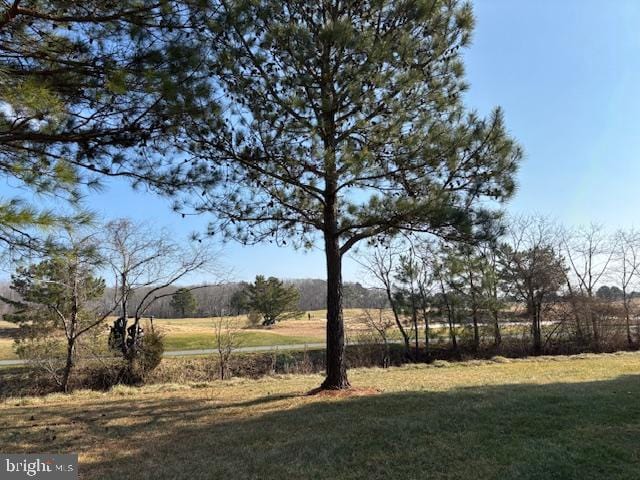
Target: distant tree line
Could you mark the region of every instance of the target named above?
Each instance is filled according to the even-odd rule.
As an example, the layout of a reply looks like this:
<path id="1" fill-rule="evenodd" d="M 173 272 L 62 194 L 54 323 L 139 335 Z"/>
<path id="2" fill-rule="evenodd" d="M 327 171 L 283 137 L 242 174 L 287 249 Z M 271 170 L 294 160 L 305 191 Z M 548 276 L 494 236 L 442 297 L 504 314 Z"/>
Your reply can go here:
<path id="1" fill-rule="evenodd" d="M 158 292 L 165 296 L 159 299 L 146 310 L 146 315 L 161 318 L 206 317 L 225 315 L 237 315 L 249 313 L 249 308 L 241 302 L 240 293 L 247 288 L 249 282 L 225 282 L 225 283 L 201 287 L 200 285 L 168 286 Z M 317 279 L 283 279 L 284 283 L 295 288 L 299 294 L 297 309 L 301 311 L 326 310 L 326 281 Z M 345 308 L 373 308 L 387 302 L 384 292 L 377 288 L 368 288 L 357 282 L 344 282 Z M 178 289 L 191 289 L 190 293 L 195 302 L 194 308 L 183 314 L 181 307 L 173 304 L 173 295 Z M 135 309 L 140 298 L 144 297 L 148 289 L 142 288 L 130 297 L 130 306 Z M 105 295 L 112 295 L 112 290 L 107 287 Z"/>
<path id="2" fill-rule="evenodd" d="M 596 296 L 601 299 L 616 300 L 620 300 L 624 299 L 625 295 L 622 289 L 615 285 L 607 286 L 609 285 L 602 285 L 596 292 Z M 640 292 L 634 290 L 628 294 L 628 299 L 633 299 L 640 298 Z"/>

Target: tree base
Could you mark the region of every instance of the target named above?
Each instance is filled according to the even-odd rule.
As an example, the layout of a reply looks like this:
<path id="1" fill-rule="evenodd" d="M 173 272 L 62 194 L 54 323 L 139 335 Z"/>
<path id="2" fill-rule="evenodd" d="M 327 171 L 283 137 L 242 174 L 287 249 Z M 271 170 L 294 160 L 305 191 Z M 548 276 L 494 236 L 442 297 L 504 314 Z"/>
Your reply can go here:
<path id="1" fill-rule="evenodd" d="M 304 394 L 307 396 L 311 396 L 333 398 L 344 398 L 364 396 L 370 396 L 380 394 L 381 390 L 373 388 L 362 388 L 352 387 L 344 389 L 323 389 L 322 387 L 318 387 Z"/>
<path id="2" fill-rule="evenodd" d="M 346 390 L 352 387 L 351 386 L 346 376 L 346 375 L 336 379 L 334 378 L 327 377 L 318 389 L 319 390 Z"/>

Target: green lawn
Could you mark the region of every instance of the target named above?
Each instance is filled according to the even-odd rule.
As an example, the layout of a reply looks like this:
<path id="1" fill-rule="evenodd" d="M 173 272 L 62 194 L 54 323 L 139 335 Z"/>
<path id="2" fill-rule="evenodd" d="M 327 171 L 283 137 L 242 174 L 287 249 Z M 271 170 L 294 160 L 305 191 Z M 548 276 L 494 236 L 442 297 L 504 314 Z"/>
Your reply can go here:
<path id="1" fill-rule="evenodd" d="M 0 446 L 10 452 L 80 452 L 80 477 L 84 479 L 368 479 L 637 479 L 640 475 L 640 354 L 624 354 L 516 361 L 476 362 L 395 368 L 354 370 L 350 374 L 353 385 L 362 388 L 358 396 L 303 395 L 320 382 L 321 376 L 282 376 L 257 380 L 244 379 L 188 385 L 157 385 L 140 388 L 118 388 L 108 393 L 88 392 L 8 401 L 0 405 Z"/>
<path id="2" fill-rule="evenodd" d="M 237 334 L 240 347 L 264 346 L 285 345 L 321 343 L 325 340 L 322 338 L 307 336 L 294 336 L 284 335 L 268 332 L 249 332 L 241 331 Z M 178 350 L 203 349 L 215 348 L 215 337 L 213 334 L 201 333 L 172 333 L 164 337 L 165 351 Z M 17 358 L 13 350 L 14 341 L 10 339 L 0 339 L 0 360 L 11 359 Z"/>
<path id="3" fill-rule="evenodd" d="M 289 336 L 266 332 L 245 332 L 241 331 L 236 334 L 238 339 L 238 347 L 267 346 L 282 345 L 305 344 L 323 342 L 324 339 L 315 337 L 293 336 Z M 181 350 L 202 349 L 215 348 L 216 344 L 215 336 L 212 334 L 199 333 L 195 334 L 182 334 L 175 333 L 166 336 L 164 340 L 165 350 L 169 351 L 174 350 Z"/>

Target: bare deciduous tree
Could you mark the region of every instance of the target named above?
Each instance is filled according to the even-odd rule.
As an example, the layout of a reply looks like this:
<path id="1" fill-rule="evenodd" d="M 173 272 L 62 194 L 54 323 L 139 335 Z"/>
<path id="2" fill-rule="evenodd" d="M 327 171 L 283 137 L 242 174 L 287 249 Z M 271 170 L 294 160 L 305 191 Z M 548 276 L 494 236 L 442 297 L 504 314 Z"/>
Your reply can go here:
<path id="1" fill-rule="evenodd" d="M 356 258 L 356 260 L 383 288 L 392 311 L 393 317 L 396 325 L 401 334 L 404 343 L 406 356 L 411 358 L 410 338 L 410 334 L 400 318 L 400 308 L 394 293 L 394 274 L 399 264 L 401 251 L 398 246 L 393 244 L 388 246 L 375 245 L 366 255 Z"/>
<path id="2" fill-rule="evenodd" d="M 616 249 L 612 244 L 611 239 L 602 226 L 593 223 L 586 227 L 565 231 L 562 236 L 562 244 L 570 269 L 571 274 L 567 281 L 567 285 L 573 298 L 574 307 L 580 308 L 581 312 L 576 314 L 585 318 L 590 326 L 593 343 L 597 348 L 600 343 L 600 326 L 598 322 L 598 316 L 594 311 L 594 295 L 596 287 L 605 275 L 614 255 Z M 572 280 L 577 287 L 572 286 Z"/>
<path id="3" fill-rule="evenodd" d="M 533 349 L 536 354 L 542 353 L 542 316 L 549 299 L 558 292 L 566 276 L 566 270 L 563 259 L 557 251 L 558 238 L 558 229 L 556 225 L 541 217 L 521 217 L 515 219 L 510 223 L 505 240 L 501 248 L 501 260 L 506 290 L 525 304 L 531 323 L 531 330 L 533 338 Z"/>
<path id="4" fill-rule="evenodd" d="M 106 225 L 104 243 L 105 256 L 114 276 L 114 299 L 118 296 L 122 326 L 119 328 L 126 336 L 128 319 L 134 317 L 133 334 L 130 342 L 120 341 L 120 347 L 125 358 L 135 354 L 135 347 L 141 318 L 154 302 L 174 293 L 163 291 L 169 286 L 193 273 L 213 269 L 213 259 L 208 244 L 197 242 L 187 245 L 178 244 L 166 231 L 155 231 L 145 224 L 135 223 L 127 219 L 121 219 L 110 222 Z M 135 299 L 136 307 L 130 311 L 130 304 Z M 135 298 L 139 292 L 142 298 Z"/>
<path id="5" fill-rule="evenodd" d="M 494 330 L 494 345 L 496 348 L 500 347 L 502 339 L 500 328 L 500 315 L 506 303 L 504 298 L 500 293 L 501 288 L 502 274 L 499 263 L 499 251 L 497 245 L 489 243 L 485 243 L 480 246 L 480 254 L 483 259 L 479 265 L 482 277 L 481 283 L 482 299 L 483 306 L 491 316 Z"/>
<path id="6" fill-rule="evenodd" d="M 230 318 L 221 316 L 214 319 L 214 330 L 215 344 L 218 357 L 219 371 L 219 375 L 221 380 L 228 378 L 230 360 L 234 352 L 241 344 L 239 332 L 237 328 L 230 323 Z"/>
<path id="7" fill-rule="evenodd" d="M 386 313 L 386 308 L 383 306 L 375 309 L 364 309 L 363 320 L 368 329 L 379 337 L 382 342 L 384 350 L 383 353 L 382 364 L 383 368 L 388 368 L 390 364 L 389 330 L 396 324 L 394 318 Z"/>
<path id="8" fill-rule="evenodd" d="M 628 346 L 633 346 L 633 340 L 631 330 L 631 291 L 635 281 L 640 273 L 640 234 L 634 230 L 626 231 L 619 230 L 615 235 L 613 266 L 613 275 L 622 293 L 622 302 Z"/>

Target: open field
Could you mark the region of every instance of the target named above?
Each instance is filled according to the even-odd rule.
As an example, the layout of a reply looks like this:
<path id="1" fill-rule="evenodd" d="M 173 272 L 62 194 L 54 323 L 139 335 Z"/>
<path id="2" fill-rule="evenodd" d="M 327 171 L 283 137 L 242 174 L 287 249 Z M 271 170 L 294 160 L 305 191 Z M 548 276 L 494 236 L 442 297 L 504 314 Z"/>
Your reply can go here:
<path id="1" fill-rule="evenodd" d="M 290 336 L 268 332 L 242 331 L 237 334 L 238 347 L 250 347 L 280 345 L 288 345 L 317 343 L 324 340 L 321 338 Z M 214 335 L 210 333 L 200 333 L 198 334 L 175 334 L 167 335 L 164 342 L 166 351 L 181 350 L 212 349 L 216 347 L 216 340 Z"/>
<path id="2" fill-rule="evenodd" d="M 326 310 L 309 311 L 299 318 L 286 320 L 269 327 L 256 327 L 250 325 L 246 315 L 227 317 L 231 327 L 238 329 L 237 338 L 241 347 L 249 347 L 321 343 L 325 342 Z M 212 318 L 185 318 L 183 319 L 155 319 L 154 324 L 165 336 L 165 351 L 177 350 L 206 349 L 215 348 L 214 325 Z M 369 330 L 363 321 L 363 309 L 344 309 L 347 338 L 351 341 L 357 341 L 359 336 Z M 0 320 L 0 360 L 9 360 L 17 358 L 13 350 L 13 338 L 18 328 L 13 324 Z M 516 325 L 502 325 L 502 335 L 521 335 L 528 332 L 528 324 Z M 448 337 L 448 328 L 437 326 L 431 329 L 432 338 L 440 337 L 445 341 Z M 401 340 L 400 332 L 393 326 L 389 332 L 389 339 Z M 481 331 L 491 335 L 493 331 L 491 326 L 484 326 Z M 461 335 L 465 329 L 458 326 L 456 334 Z M 105 322 L 105 332 L 113 319 Z M 388 310 L 387 315 L 392 315 Z M 467 328 L 467 334 L 471 331 Z M 424 334 L 420 333 L 420 339 Z"/>
<path id="3" fill-rule="evenodd" d="M 286 345 L 325 342 L 326 310 L 308 312 L 311 316 L 311 321 L 306 314 L 298 319 L 290 319 L 267 328 L 261 327 L 251 328 L 245 315 L 234 317 L 228 317 L 232 327 L 239 329 L 238 338 L 240 346 L 252 347 L 258 346 Z M 154 319 L 154 325 L 165 334 L 165 350 L 180 350 L 214 348 L 213 320 L 209 318 L 186 318 L 182 319 Z M 0 320 L 0 360 L 17 358 L 13 350 L 13 336 L 17 330 L 14 324 Z M 355 332 L 362 328 L 362 324 L 357 319 L 363 313 L 360 309 L 346 309 L 345 314 L 348 331 Z M 110 322 L 105 323 L 105 332 Z"/>
<path id="4" fill-rule="evenodd" d="M 9 359 L 13 359 L 17 358 L 13 350 L 13 341 L 14 335 L 17 331 L 17 326 L 14 324 L 0 319 L 0 360 Z"/>
<path id="5" fill-rule="evenodd" d="M 13 348 L 13 341 L 5 339 L 0 339 L 0 360 L 11 359 L 15 359 L 19 357 L 14 353 Z"/>
<path id="6" fill-rule="evenodd" d="M 269 327 L 251 327 L 246 315 L 231 317 L 226 317 L 232 327 L 249 331 L 270 332 L 286 336 L 311 337 L 318 339 L 324 339 L 326 324 L 326 309 L 306 312 L 298 318 L 285 320 Z M 154 325 L 158 326 L 168 336 L 178 333 L 211 333 L 213 329 L 213 320 L 209 318 L 187 318 L 183 319 L 154 319 Z M 364 328 L 361 318 L 363 314 L 363 309 L 344 309 L 346 328 L 354 331 Z"/>
<path id="7" fill-rule="evenodd" d="M 288 319 L 268 327 L 251 327 L 248 323 L 246 316 L 230 317 L 230 326 L 239 329 L 240 343 L 244 346 L 272 345 L 298 343 L 316 343 L 325 341 L 326 327 L 326 310 L 310 311 L 311 317 L 310 321 L 306 315 L 297 319 Z M 188 318 L 184 319 L 157 319 L 153 322 L 165 335 L 165 343 L 168 350 L 170 345 L 178 345 L 182 343 L 197 345 L 203 345 L 195 348 L 204 348 L 205 344 L 210 346 L 213 339 L 213 320 L 209 318 Z M 346 335 L 349 340 L 357 340 L 358 336 L 364 333 L 373 333 L 363 320 L 363 309 L 348 309 L 344 311 Z M 505 335 L 514 334 L 520 334 L 529 330 L 529 323 L 524 323 L 520 325 L 503 324 L 501 329 Z M 441 324 L 430 328 L 432 336 L 448 337 L 449 329 Z M 401 334 L 394 325 L 389 330 L 388 334 L 390 339 L 401 339 Z M 470 325 L 466 327 L 456 327 L 456 332 L 459 336 L 465 332 L 470 332 Z M 493 334 L 493 327 L 489 325 L 480 328 L 489 334 Z M 419 329 L 423 330 L 423 323 L 420 319 Z M 385 313 L 391 318 L 391 310 Z M 411 328 L 407 323 L 407 333 Z M 421 339 L 424 333 L 419 333 Z"/>
<path id="8" fill-rule="evenodd" d="M 168 384 L 136 388 L 119 387 L 108 393 L 88 392 L 11 400 L 0 404 L 0 443 L 6 451 L 21 452 L 41 451 L 80 452 L 81 479 L 261 478 L 370 479 L 403 478 L 454 479 L 637 479 L 640 463 L 640 353 L 610 355 L 586 355 L 578 357 L 550 357 L 516 361 L 472 362 L 456 364 L 437 363 L 440 367 L 419 365 L 385 370 L 369 369 L 351 371 L 351 382 L 362 390 L 355 396 L 333 395 L 304 396 L 305 392 L 319 384 L 321 376 L 287 376 L 185 385 Z"/>

